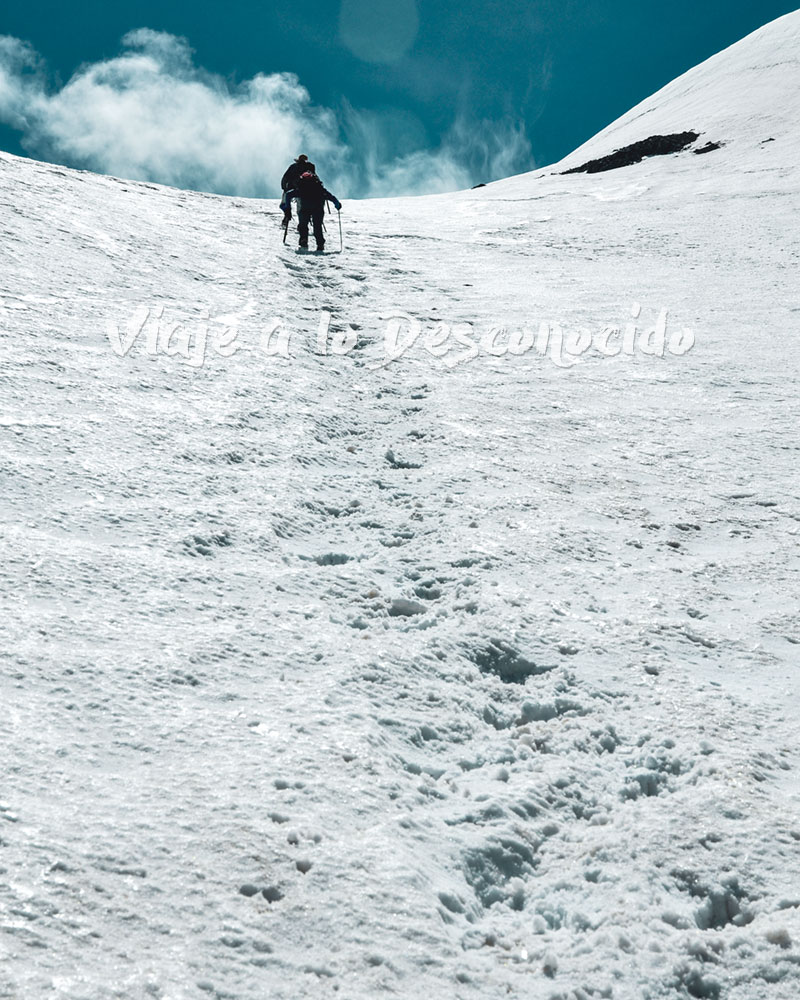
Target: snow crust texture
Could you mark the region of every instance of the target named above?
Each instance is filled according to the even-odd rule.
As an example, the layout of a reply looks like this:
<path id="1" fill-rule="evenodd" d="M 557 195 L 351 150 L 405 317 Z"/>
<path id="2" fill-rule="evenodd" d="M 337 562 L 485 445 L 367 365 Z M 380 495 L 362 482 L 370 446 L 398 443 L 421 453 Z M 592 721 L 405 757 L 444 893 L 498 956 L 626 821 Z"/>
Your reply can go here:
<path id="1" fill-rule="evenodd" d="M 345 253 L 298 257 L 280 242 L 278 206 L 151 187 L 0 155 L 0 322 L 2 769 L 0 809 L 0 997 L 24 1000 L 383 997 L 663 1000 L 795 1000 L 800 984 L 798 757 L 798 332 L 796 213 L 800 207 L 797 135 L 734 113 L 756 70 L 770 96 L 795 82 L 799 16 L 792 14 L 677 83 L 653 108 L 681 106 L 623 141 L 709 125 L 682 96 L 712 107 L 723 83 L 731 109 L 718 151 L 664 156 L 603 175 L 521 177 L 450 197 L 345 204 Z M 631 354 L 499 352 L 545 322 L 570 337 L 631 325 L 657 343 L 659 322 L 691 351 Z M 175 352 L 184 330 L 219 333 L 202 366 Z M 420 334 L 403 356 L 388 362 L 386 332 L 399 314 L 400 338 Z M 174 354 L 146 347 L 156 325 Z M 240 349 L 225 357 L 231 330 Z"/>

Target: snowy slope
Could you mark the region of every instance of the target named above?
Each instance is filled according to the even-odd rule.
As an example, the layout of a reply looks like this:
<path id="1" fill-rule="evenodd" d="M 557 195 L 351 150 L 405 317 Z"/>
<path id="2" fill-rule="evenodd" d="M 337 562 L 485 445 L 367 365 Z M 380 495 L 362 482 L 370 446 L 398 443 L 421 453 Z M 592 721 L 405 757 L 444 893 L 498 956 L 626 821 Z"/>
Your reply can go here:
<path id="1" fill-rule="evenodd" d="M 800 17 L 795 12 L 776 20 L 682 75 L 618 119 L 545 173 L 566 170 L 652 136 L 695 131 L 701 135 L 693 148 L 700 148 L 709 142 L 724 144 L 701 165 L 685 154 L 672 163 L 672 170 L 679 166 L 692 173 L 682 176 L 683 189 L 701 187 L 713 191 L 720 178 L 730 173 L 747 178 L 752 171 L 789 171 L 794 178 L 799 169 L 797 132 L 800 86 Z M 543 173 L 539 171 L 490 186 L 490 190 L 505 190 Z M 666 165 L 660 161 L 656 171 L 662 175 Z M 647 173 L 647 165 L 636 169 Z"/>
<path id="2" fill-rule="evenodd" d="M 778 143 L 774 154 L 796 167 L 796 158 L 790 156 L 797 137 L 797 96 L 800 91 L 800 20 L 795 12 L 778 19 L 686 73 L 631 110 L 568 157 L 569 165 L 600 154 L 610 146 L 622 146 L 650 135 L 681 131 L 690 127 L 698 129 L 708 141 L 732 143 L 739 163 L 750 163 L 753 154 L 768 138 Z"/>
<path id="3" fill-rule="evenodd" d="M 579 161 L 662 128 L 707 128 L 729 145 L 700 158 L 689 152 L 590 177 L 529 175 L 454 196 L 345 204 L 345 253 L 299 257 L 280 243 L 277 206 L 137 184 L 0 155 L 3 234 L 0 280 L 0 377 L 3 786 L 0 802 L 0 997 L 159 998 L 451 997 L 791 1000 L 800 986 L 798 700 L 798 243 L 797 14 L 774 23 L 657 95 L 647 127 L 624 122 L 574 155 Z M 402 312 L 421 327 L 413 347 L 387 364 L 388 315 Z M 644 354 L 640 337 L 665 308 L 669 351 Z M 173 354 L 183 332 L 196 338 L 210 330 L 204 365 Z M 501 351 L 548 323 L 549 353 Z M 291 337 L 285 358 L 262 347 L 278 319 Z M 628 323 L 635 325 L 634 353 L 608 354 Z M 338 356 L 331 345 L 351 332 L 358 342 Z M 329 315 L 328 354 L 317 349 Z M 757 161 L 755 140 L 775 137 Z M 162 340 L 147 351 L 157 320 Z"/>
<path id="4" fill-rule="evenodd" d="M 795 12 L 778 19 L 686 73 L 631 110 L 565 159 L 564 165 L 571 166 L 653 134 L 667 134 L 692 128 L 702 133 L 703 141 L 720 141 L 729 143 L 740 168 L 763 164 L 762 146 L 769 138 L 778 144 L 769 154 L 797 168 L 796 154 L 798 99 L 800 91 L 800 18 Z"/>

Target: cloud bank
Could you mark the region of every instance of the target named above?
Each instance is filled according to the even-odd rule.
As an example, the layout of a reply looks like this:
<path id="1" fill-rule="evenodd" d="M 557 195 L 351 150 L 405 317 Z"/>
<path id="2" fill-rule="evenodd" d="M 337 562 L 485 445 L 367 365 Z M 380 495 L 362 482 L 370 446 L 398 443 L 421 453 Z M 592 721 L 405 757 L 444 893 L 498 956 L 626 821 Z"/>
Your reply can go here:
<path id="1" fill-rule="evenodd" d="M 46 65 L 33 48 L 19 39 L 0 35 L 0 121 L 19 131 L 23 148 L 35 157 L 118 176 L 225 194 L 270 198 L 279 192 L 279 180 L 287 164 L 302 150 L 317 163 L 324 181 L 341 196 L 364 197 L 444 192 L 530 169 L 535 165 L 522 124 L 456 121 L 437 149 L 424 148 L 424 135 L 403 123 L 401 113 L 372 113 L 344 104 L 337 110 L 316 106 L 294 73 L 259 74 L 237 85 L 196 65 L 187 39 L 141 27 L 124 36 L 119 56 L 83 66 L 61 87 L 50 86 Z"/>

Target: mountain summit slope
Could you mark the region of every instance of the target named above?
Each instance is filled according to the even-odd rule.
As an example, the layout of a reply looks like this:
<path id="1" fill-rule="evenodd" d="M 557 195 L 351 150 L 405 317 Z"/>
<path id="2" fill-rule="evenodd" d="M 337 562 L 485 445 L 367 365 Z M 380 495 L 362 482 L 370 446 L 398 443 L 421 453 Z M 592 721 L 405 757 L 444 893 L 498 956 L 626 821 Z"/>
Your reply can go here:
<path id="1" fill-rule="evenodd" d="M 694 131 L 699 137 L 690 147 L 690 153 L 710 145 L 721 147 L 712 151 L 705 162 L 691 156 L 696 183 L 712 183 L 714 173 L 747 173 L 762 170 L 790 172 L 794 177 L 800 169 L 800 139 L 798 97 L 800 87 L 800 10 L 779 18 L 683 74 L 627 112 L 551 168 L 561 173 L 640 143 L 652 137 L 666 137 Z M 496 183 L 502 186 L 519 184 L 518 177 Z M 540 170 L 523 177 L 543 177 Z M 682 154 L 681 169 L 690 168 Z"/>
<path id="2" fill-rule="evenodd" d="M 607 174 L 517 178 L 455 196 L 344 204 L 345 252 L 303 257 L 281 243 L 278 205 L 177 191 L 0 155 L 0 593 L 2 799 L 0 807 L 1 998 L 228 1000 L 408 997 L 543 1000 L 796 1000 L 800 983 L 800 908 L 792 882 L 800 836 L 797 718 L 800 319 L 796 288 L 800 192 L 778 128 L 756 171 L 756 129 L 738 159 L 736 121 L 666 116 L 642 130 L 724 127 L 729 146 L 704 156 L 660 156 Z M 644 137 L 635 123 L 609 145 Z M 605 138 L 580 155 L 606 155 Z"/>
<path id="3" fill-rule="evenodd" d="M 563 160 L 559 167 L 564 169 L 649 136 L 694 130 L 701 133 L 700 145 L 707 141 L 727 143 L 741 167 L 763 163 L 762 147 L 766 140 L 775 141 L 775 148 L 769 150 L 770 163 L 778 162 L 798 168 L 800 141 L 798 137 L 798 95 L 800 91 L 800 10 L 775 20 L 684 74 L 632 109 Z"/>

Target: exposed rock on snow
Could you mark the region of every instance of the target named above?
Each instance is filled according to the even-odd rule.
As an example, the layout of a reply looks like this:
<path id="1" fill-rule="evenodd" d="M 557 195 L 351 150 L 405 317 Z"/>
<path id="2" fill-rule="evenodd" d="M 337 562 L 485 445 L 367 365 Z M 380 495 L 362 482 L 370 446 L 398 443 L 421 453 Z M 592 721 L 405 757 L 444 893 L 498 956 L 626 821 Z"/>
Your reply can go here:
<path id="1" fill-rule="evenodd" d="M 598 173 L 636 164 L 649 157 L 673 154 L 680 152 L 695 142 L 700 137 L 697 132 L 687 131 L 668 135 L 654 135 L 617 150 L 606 156 L 590 161 L 562 172 L 565 174 L 580 173 Z M 700 151 L 705 152 L 712 148 L 720 148 L 710 143 Z"/>

